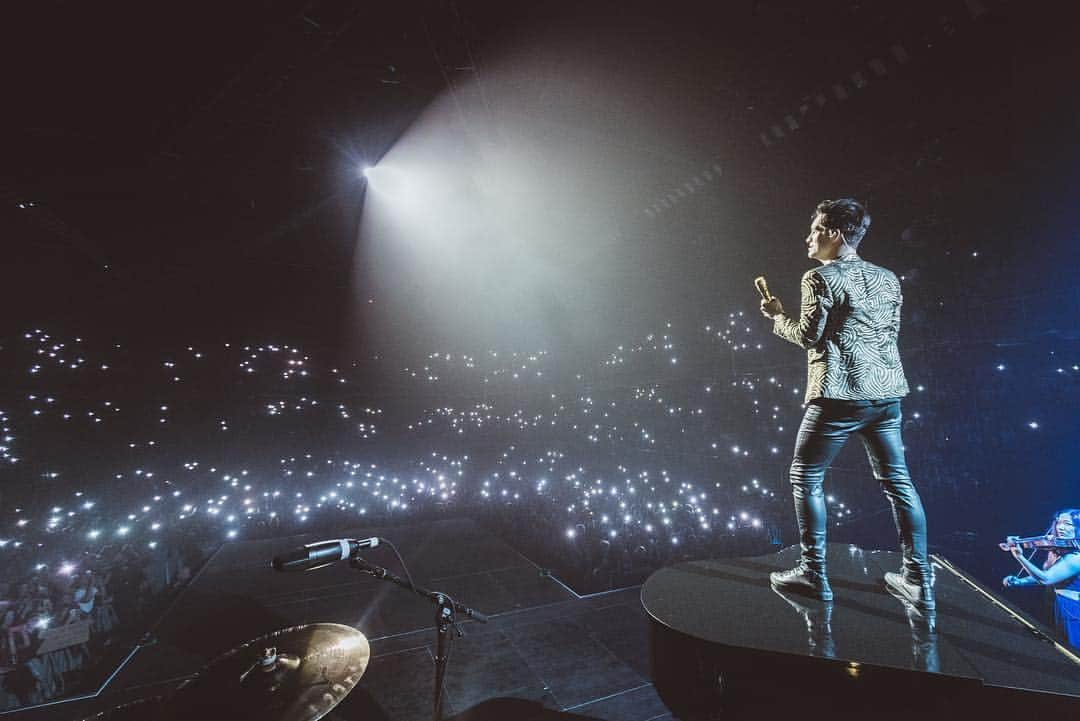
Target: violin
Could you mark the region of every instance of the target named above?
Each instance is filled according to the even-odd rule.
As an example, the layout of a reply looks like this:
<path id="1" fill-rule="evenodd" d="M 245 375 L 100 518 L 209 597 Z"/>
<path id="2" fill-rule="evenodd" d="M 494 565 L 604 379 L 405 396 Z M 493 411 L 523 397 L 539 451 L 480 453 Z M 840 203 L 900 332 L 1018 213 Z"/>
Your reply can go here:
<path id="1" fill-rule="evenodd" d="M 1080 550 L 1080 539 L 1068 539 L 1045 535 L 1022 538 L 1011 536 L 1007 537 L 1005 542 L 999 543 L 1001 549 L 1007 551 L 1014 547 L 1025 549 L 1057 549 Z"/>

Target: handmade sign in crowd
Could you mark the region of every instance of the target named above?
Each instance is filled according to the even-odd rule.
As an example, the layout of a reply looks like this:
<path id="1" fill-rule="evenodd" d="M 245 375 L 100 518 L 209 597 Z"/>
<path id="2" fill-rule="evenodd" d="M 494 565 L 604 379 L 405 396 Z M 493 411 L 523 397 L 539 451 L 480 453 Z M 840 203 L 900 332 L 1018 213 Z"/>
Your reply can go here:
<path id="1" fill-rule="evenodd" d="M 53 651 L 88 642 L 90 635 L 90 619 L 85 619 L 73 623 L 43 630 L 41 634 L 42 642 L 37 652 L 39 656 Z"/>

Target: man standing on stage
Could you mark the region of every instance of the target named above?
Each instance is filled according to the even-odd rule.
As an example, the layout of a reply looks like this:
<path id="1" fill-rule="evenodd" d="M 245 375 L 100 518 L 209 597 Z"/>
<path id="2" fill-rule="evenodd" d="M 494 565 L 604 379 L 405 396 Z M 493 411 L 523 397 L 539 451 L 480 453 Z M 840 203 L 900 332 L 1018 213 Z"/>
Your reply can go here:
<path id="1" fill-rule="evenodd" d="M 901 434 L 901 397 L 909 392 L 897 346 L 902 298 L 900 283 L 893 272 L 860 259 L 856 251 L 872 220 L 863 206 L 850 198 L 822 201 L 815 210 L 806 242 L 807 255 L 822 264 L 804 274 L 801 284 L 801 306 L 797 318 L 786 314 L 778 298 L 762 299 L 761 312 L 774 321 L 773 333 L 807 350 L 808 366 L 805 414 L 797 436 L 790 474 L 801 545 L 801 561 L 794 569 L 770 574 L 771 584 L 779 590 L 799 592 L 827 601 L 833 597 L 826 570 L 826 533 L 827 513 L 822 484 L 826 471 L 851 434 L 860 435 L 875 475 L 891 504 L 903 556 L 902 573 L 885 573 L 886 584 L 893 592 L 923 612 L 934 611 L 933 575 L 927 560 L 925 516 L 922 503 L 908 473 Z"/>

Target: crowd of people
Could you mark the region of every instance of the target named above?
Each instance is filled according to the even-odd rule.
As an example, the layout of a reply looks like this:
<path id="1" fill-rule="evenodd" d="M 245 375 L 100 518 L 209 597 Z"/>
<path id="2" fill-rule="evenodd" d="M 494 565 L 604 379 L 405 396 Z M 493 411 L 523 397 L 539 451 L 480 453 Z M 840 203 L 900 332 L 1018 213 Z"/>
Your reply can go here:
<path id="1" fill-rule="evenodd" d="M 548 352 L 464 355 L 432 352 L 420 365 L 372 370 L 371 362 L 333 368 L 289 345 L 183 346 L 165 353 L 31 330 L 3 341 L 0 358 L 14 383 L 1 408 L 4 487 L 0 515 L 0 603 L 5 603 L 5 689 L 21 703 L 53 697 L 92 675 L 92 659 L 126 630 L 146 624 L 146 599 L 165 598 L 195 572 L 206 552 L 193 539 L 223 542 L 350 524 L 408 522 L 451 514 L 472 514 L 567 582 L 585 589 L 624 583 L 674 559 L 778 543 L 786 503 L 781 488 L 783 425 L 799 407 L 798 385 L 717 367 L 707 358 L 719 348 L 730 356 L 760 349 L 762 338 L 735 312 L 721 325 L 697 329 L 691 342 L 678 341 L 670 327 L 578 368 L 559 363 Z M 38 655 L 51 629 L 84 620 L 91 631 L 86 642 Z M 383 379 L 381 396 L 371 392 L 374 374 Z M 853 510 L 838 502 L 837 522 Z"/>
<path id="2" fill-rule="evenodd" d="M 38 551 L 39 561 L 20 575 L 6 572 L 0 595 L 0 709 L 38 703 L 95 686 L 122 654 L 166 599 L 192 577 L 192 570 L 201 564 L 206 554 L 193 543 L 180 543 L 169 551 L 120 542 L 75 554 L 61 544 L 50 552 Z"/>
<path id="3" fill-rule="evenodd" d="M 787 481 L 791 439 L 802 410 L 802 358 L 780 365 L 771 360 L 769 330 L 736 310 L 715 323 L 680 329 L 671 324 L 591 360 L 561 359 L 548 352 L 432 353 L 416 364 L 393 365 L 381 357 L 336 365 L 293 346 L 223 344 L 203 347 L 181 343 L 165 351 L 58 336 L 39 328 L 0 340 L 0 361 L 9 380 L 0 403 L 0 604 L 3 609 L 2 670 L 9 705 L 53 697 L 89 683 L 106 650 L 139 637 L 154 615 L 198 569 L 214 545 L 259 537 L 462 515 L 474 517 L 579 592 L 632 584 L 660 566 L 683 559 L 760 553 L 795 542 Z M 882 511 L 873 484 L 847 484 L 842 499 L 833 485 L 827 498 L 830 523 L 841 527 Z M 920 435 L 933 393 L 914 372 L 904 431 L 923 451 L 945 442 Z M 87 641 L 39 654 L 52 629 L 86 621 Z M 1038 432 L 1038 419 L 1027 419 L 1017 432 Z M 1076 374 L 1076 366 L 1061 366 L 1056 375 Z"/>

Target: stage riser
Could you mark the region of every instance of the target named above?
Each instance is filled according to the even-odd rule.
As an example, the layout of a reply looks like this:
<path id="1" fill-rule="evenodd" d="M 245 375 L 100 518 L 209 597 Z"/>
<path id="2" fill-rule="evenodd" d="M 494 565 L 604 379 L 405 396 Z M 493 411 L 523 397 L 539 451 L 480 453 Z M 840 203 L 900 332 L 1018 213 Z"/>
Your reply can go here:
<path id="1" fill-rule="evenodd" d="M 934 718 L 950 713 L 954 716 L 956 702 L 977 703 L 983 687 L 980 682 L 895 669 L 860 666 L 856 672 L 844 661 L 801 657 L 709 644 L 654 623 L 650 627 L 651 677 L 664 702 L 678 718 L 686 720 L 712 718 L 719 712 L 767 708 L 771 711 L 802 710 L 812 707 L 854 713 L 880 712 L 885 698 L 890 712 L 927 714 Z M 999 697 L 999 702 L 1008 703 L 1010 699 Z"/>
<path id="2" fill-rule="evenodd" d="M 767 556 L 693 561 L 664 568 L 652 575 L 642 587 L 641 601 L 650 619 L 650 663 L 652 680 L 663 701 L 679 719 L 819 717 L 823 713 L 849 718 L 954 719 L 980 713 L 986 718 L 1030 718 L 1033 708 L 1056 714 L 1080 714 L 1080 662 L 1073 653 L 1049 640 L 1050 632 L 1008 605 L 941 556 L 932 557 L 936 573 L 936 609 L 919 608 L 889 592 L 882 577 L 903 562 L 898 553 L 829 544 L 830 578 L 836 598 L 826 603 L 795 590 L 778 590 L 770 584 L 770 572 L 795 566 L 801 550 L 795 546 Z"/>

